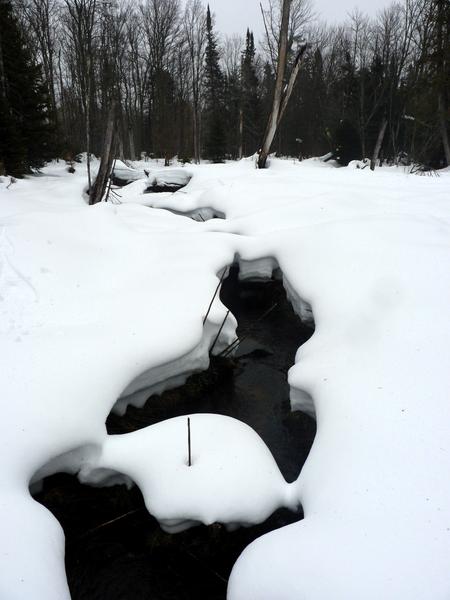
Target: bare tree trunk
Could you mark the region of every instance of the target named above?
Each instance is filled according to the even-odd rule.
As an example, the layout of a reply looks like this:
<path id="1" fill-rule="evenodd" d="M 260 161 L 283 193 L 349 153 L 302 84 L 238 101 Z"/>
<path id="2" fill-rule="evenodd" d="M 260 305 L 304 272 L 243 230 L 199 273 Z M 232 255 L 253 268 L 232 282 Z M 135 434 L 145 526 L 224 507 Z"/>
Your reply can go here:
<path id="1" fill-rule="evenodd" d="M 106 130 L 99 171 L 92 189 L 89 195 L 89 204 L 92 205 L 102 201 L 107 185 L 109 177 L 111 173 L 111 169 L 114 156 L 114 144 L 116 120 L 116 102 L 113 100 L 109 111 Z"/>
<path id="2" fill-rule="evenodd" d="M 197 156 L 197 164 L 200 164 L 202 157 L 201 145 L 200 141 L 202 138 L 202 122 L 201 113 L 199 109 L 197 116 L 197 146 L 195 151 Z"/>
<path id="3" fill-rule="evenodd" d="M 0 95 L 3 99 L 5 104 L 3 104 L 9 108 L 9 104 L 7 101 L 7 85 L 5 73 L 3 57 L 2 46 L 1 31 L 0 34 Z M 5 167 L 2 161 L 0 161 L 0 176 L 5 174 Z"/>
<path id="4" fill-rule="evenodd" d="M 447 165 L 450 165 L 450 148 L 447 127 L 447 120 L 444 91 L 448 82 L 448 62 L 450 55 L 448 41 L 448 17 L 450 12 L 445 0 L 436 0 L 437 13 L 436 17 L 437 49 L 437 65 L 439 81 L 438 86 L 438 114 L 439 126 Z"/>
<path id="5" fill-rule="evenodd" d="M 300 68 L 302 60 L 307 48 L 307 44 L 303 44 L 298 51 L 286 86 L 285 82 L 288 48 L 288 34 L 291 0 L 283 0 L 282 15 L 280 30 L 280 39 L 278 53 L 277 73 L 272 108 L 266 128 L 258 160 L 258 168 L 265 168 L 266 163 L 270 150 L 271 146 L 289 102 Z"/>
<path id="6" fill-rule="evenodd" d="M 198 165 L 200 161 L 199 150 L 198 151 L 199 146 L 198 142 L 199 136 L 199 131 L 198 118 L 197 107 L 194 101 L 193 112 L 193 130 L 194 162 Z"/>
<path id="7" fill-rule="evenodd" d="M 120 160 L 124 161 L 125 159 L 124 146 L 123 137 L 121 133 L 118 139 L 119 155 Z"/>
<path id="8" fill-rule="evenodd" d="M 258 160 L 258 168 L 265 168 L 266 163 L 272 142 L 275 136 L 278 124 L 279 113 L 282 100 L 283 86 L 286 68 L 287 56 L 288 30 L 291 0 L 283 0 L 281 27 L 280 28 L 280 39 L 278 51 L 277 72 L 273 99 L 272 108 L 266 128 L 262 145 Z"/>
<path id="9" fill-rule="evenodd" d="M 66 105 L 65 98 L 65 90 L 63 80 L 62 70 L 61 63 L 61 50 L 59 50 L 58 57 L 58 73 L 60 93 L 60 104 L 62 127 L 62 131 L 65 137 L 68 137 L 68 132 L 69 128 L 68 125 Z"/>
<path id="10" fill-rule="evenodd" d="M 278 127 L 281 121 L 288 104 L 291 95 L 299 72 L 303 56 L 307 48 L 307 44 L 303 44 L 300 48 L 297 54 L 293 68 L 291 72 L 288 84 L 283 94 L 281 105 L 278 118 L 277 127 Z"/>
<path id="11" fill-rule="evenodd" d="M 130 159 L 133 161 L 137 160 L 136 159 L 136 155 L 135 148 L 134 135 L 133 128 L 131 123 L 129 123 L 128 128 L 129 145 Z"/>
<path id="12" fill-rule="evenodd" d="M 447 165 L 450 166 L 450 146 L 448 133 L 447 128 L 445 109 L 443 99 L 443 94 L 439 92 L 438 101 L 439 124 L 440 126 L 441 134 Z"/>
<path id="13" fill-rule="evenodd" d="M 242 160 L 243 154 L 243 111 L 242 107 L 240 107 L 239 112 L 239 137 L 238 158 Z"/>
<path id="14" fill-rule="evenodd" d="M 8 92 L 8 83 L 6 79 L 6 75 L 4 65 L 2 46 L 1 31 L 0 33 L 0 94 L 4 99 L 10 113 L 11 113 L 11 107 L 9 106 L 9 102 L 7 102 Z"/>
<path id="15" fill-rule="evenodd" d="M 373 172 L 375 169 L 376 163 L 378 159 L 379 154 L 383 141 L 388 122 L 386 117 L 383 117 L 379 132 L 375 146 L 372 158 L 370 164 L 370 168 Z"/>
<path id="16" fill-rule="evenodd" d="M 90 70 L 91 62 L 89 55 L 87 61 L 87 87 L 86 110 L 86 144 L 87 162 L 88 184 L 89 194 L 91 198 L 91 189 L 92 185 L 91 172 L 90 147 L 90 109 L 91 87 L 91 68 Z"/>

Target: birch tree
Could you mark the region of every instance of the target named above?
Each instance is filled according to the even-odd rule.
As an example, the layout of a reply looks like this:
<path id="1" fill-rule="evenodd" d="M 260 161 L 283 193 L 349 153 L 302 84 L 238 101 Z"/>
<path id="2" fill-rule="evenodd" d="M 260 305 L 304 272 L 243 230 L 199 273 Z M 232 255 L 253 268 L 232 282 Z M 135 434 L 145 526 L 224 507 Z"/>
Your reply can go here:
<path id="1" fill-rule="evenodd" d="M 307 44 L 301 44 L 297 50 L 289 77 L 287 77 L 289 33 L 289 25 L 291 6 L 292 0 L 283 0 L 281 14 L 280 31 L 278 41 L 277 66 L 276 77 L 272 106 L 257 163 L 258 168 L 265 168 L 268 155 L 274 138 L 284 113 L 286 109 L 297 77 L 300 69 L 302 59 L 307 47 Z"/>
<path id="2" fill-rule="evenodd" d="M 206 12 L 202 3 L 200 0 L 188 0 L 183 17 L 183 29 L 190 61 L 190 82 L 192 98 L 192 119 L 193 125 L 192 129 L 193 139 L 194 160 L 198 165 L 201 155 L 201 102 L 204 74 L 204 61 L 206 45 Z"/>

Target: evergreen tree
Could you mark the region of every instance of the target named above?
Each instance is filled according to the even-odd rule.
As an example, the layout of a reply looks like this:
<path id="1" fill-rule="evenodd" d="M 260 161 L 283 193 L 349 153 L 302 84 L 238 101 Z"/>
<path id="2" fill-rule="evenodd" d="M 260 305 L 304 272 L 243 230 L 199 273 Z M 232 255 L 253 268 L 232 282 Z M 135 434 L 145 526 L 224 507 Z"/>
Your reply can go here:
<path id="1" fill-rule="evenodd" d="M 246 38 L 246 47 L 242 54 L 241 73 L 241 90 L 242 128 L 242 145 L 244 155 L 252 154 L 258 150 L 261 139 L 261 103 L 259 93 L 259 85 L 255 63 L 255 46 L 253 33 L 247 29 Z"/>
<path id="2" fill-rule="evenodd" d="M 225 129 L 227 155 L 234 159 L 238 158 L 239 154 L 238 148 L 240 144 L 239 127 L 241 104 L 241 84 L 240 77 L 239 72 L 229 74 L 225 76 L 224 83 L 225 117 L 230 126 Z"/>
<path id="3" fill-rule="evenodd" d="M 219 63 L 219 55 L 216 38 L 214 33 L 210 9 L 208 4 L 206 25 L 207 33 L 207 41 L 205 55 L 205 89 L 204 93 L 205 105 L 205 136 L 204 140 L 205 148 L 204 156 L 214 162 L 222 162 L 225 156 L 226 138 L 225 134 L 224 111 L 224 78 Z"/>
<path id="4" fill-rule="evenodd" d="M 175 87 L 173 79 L 170 73 L 164 69 L 160 69 L 154 74 L 153 89 L 153 99 L 151 116 L 152 124 L 152 146 L 154 154 L 165 158 L 166 166 L 169 165 L 169 161 L 176 153 L 175 120 Z"/>
<path id="5" fill-rule="evenodd" d="M 261 96 L 262 118 L 264 122 L 266 121 L 270 112 L 274 86 L 275 84 L 275 77 L 271 66 L 269 62 L 265 62 L 263 69 L 263 73 L 261 87 Z"/>
<path id="6" fill-rule="evenodd" d="M 36 168 L 42 167 L 46 160 L 50 158 L 54 149 L 54 141 L 49 116 L 50 112 L 47 91 L 42 79 L 40 66 L 33 62 L 31 52 L 26 46 L 25 39 L 13 10 L 11 2 L 0 2 L 0 162 L 6 172 L 19 176 Z"/>

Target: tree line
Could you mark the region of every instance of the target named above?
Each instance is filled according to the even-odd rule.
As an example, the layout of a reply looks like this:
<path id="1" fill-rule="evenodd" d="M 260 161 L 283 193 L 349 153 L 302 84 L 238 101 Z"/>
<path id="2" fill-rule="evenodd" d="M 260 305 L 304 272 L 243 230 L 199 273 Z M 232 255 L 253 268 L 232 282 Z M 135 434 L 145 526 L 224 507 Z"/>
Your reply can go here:
<path id="1" fill-rule="evenodd" d="M 277 63 L 281 41 L 286 49 L 286 73 L 298 69 L 289 104 L 284 107 L 271 149 L 279 154 L 303 157 L 331 154 L 343 164 L 367 157 L 397 163 L 415 163 L 434 168 L 450 164 L 449 127 L 450 3 L 446 0 L 405 0 L 393 4 L 371 19 L 355 9 L 340 26 L 318 24 L 310 0 L 291 0 L 287 38 L 280 41 L 283 1 L 266 0 L 261 17 L 264 24 L 264 36 L 258 46 L 250 27 L 240 36 L 221 36 L 215 27 L 214 16 L 203 0 L 143 0 L 139 3 L 128 0 L 3 0 L 0 4 L 0 169 L 17 175 L 43 165 L 44 161 L 57 156 L 70 160 L 81 152 L 101 154 L 112 105 L 114 109 L 115 156 L 133 160 L 146 156 L 164 157 L 168 163 L 175 156 L 186 161 L 237 159 L 259 151 L 266 128 L 276 85 L 289 86 L 289 76 L 277 82 Z"/>

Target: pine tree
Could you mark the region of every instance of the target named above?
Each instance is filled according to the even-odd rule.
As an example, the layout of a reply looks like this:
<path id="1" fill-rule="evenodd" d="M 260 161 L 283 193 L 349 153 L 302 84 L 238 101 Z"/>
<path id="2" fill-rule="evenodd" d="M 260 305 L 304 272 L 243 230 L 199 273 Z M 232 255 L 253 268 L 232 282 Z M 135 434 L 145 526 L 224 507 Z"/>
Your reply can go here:
<path id="1" fill-rule="evenodd" d="M 261 102 L 258 89 L 259 85 L 255 63 L 255 46 L 253 33 L 247 29 L 246 38 L 246 47 L 242 54 L 241 73 L 241 87 L 242 131 L 242 145 L 244 155 L 251 154 L 257 151 L 261 140 Z"/>
<path id="2" fill-rule="evenodd" d="M 224 111 L 224 78 L 219 63 L 219 55 L 216 38 L 214 33 L 210 9 L 208 4 L 207 11 L 207 42 L 205 54 L 205 90 L 204 94 L 205 104 L 205 136 L 204 140 L 205 148 L 204 156 L 214 162 L 222 162 L 225 156 L 226 138 L 225 134 Z"/>
<path id="3" fill-rule="evenodd" d="M 241 107 L 241 84 L 239 71 L 236 73 L 230 73 L 225 76 L 224 83 L 225 121 L 231 125 L 225 129 L 227 154 L 233 159 L 239 158 L 240 136 L 239 130 Z"/>
<path id="4" fill-rule="evenodd" d="M 50 111 L 47 91 L 42 79 L 41 67 L 33 62 L 30 50 L 26 46 L 24 38 L 10 1 L 0 3 L 0 162 L 7 173 L 20 175 L 42 166 L 51 156 L 54 150 L 53 130 L 49 118 Z"/>

